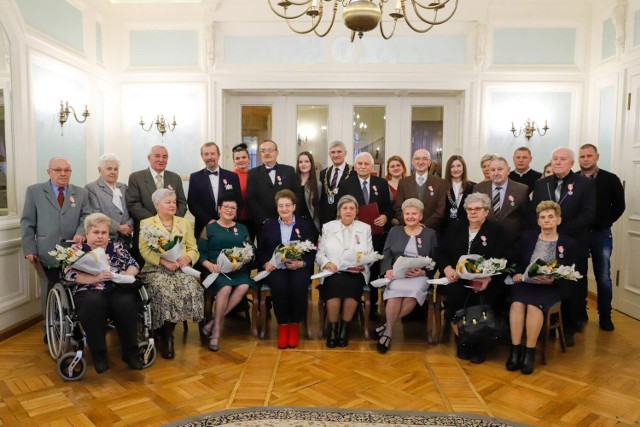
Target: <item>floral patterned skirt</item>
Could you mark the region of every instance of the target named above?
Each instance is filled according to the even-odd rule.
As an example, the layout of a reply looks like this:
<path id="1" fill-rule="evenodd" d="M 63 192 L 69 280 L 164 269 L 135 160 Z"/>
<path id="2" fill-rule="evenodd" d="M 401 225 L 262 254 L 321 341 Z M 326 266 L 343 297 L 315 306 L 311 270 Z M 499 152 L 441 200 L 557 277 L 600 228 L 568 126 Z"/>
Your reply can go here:
<path id="1" fill-rule="evenodd" d="M 177 323 L 190 319 L 196 323 L 204 319 L 204 289 L 195 278 L 186 274 L 179 270 L 175 272 L 170 272 L 163 267 L 146 264 L 142 271 L 146 288 L 150 296 L 153 329 L 161 328 L 165 321 Z"/>

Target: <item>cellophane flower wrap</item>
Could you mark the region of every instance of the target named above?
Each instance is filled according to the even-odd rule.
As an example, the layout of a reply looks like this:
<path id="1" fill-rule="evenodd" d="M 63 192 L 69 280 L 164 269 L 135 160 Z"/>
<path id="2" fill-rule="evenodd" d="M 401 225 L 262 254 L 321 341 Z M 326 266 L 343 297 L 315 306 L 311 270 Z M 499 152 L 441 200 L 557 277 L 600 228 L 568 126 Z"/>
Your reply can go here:
<path id="1" fill-rule="evenodd" d="M 149 224 L 144 224 L 140 230 L 140 237 L 145 238 L 151 250 L 159 254 L 161 258 L 175 263 L 182 255 L 184 249 L 182 244 L 183 236 L 178 234 L 172 237 L 170 233 L 166 231 Z M 200 272 L 188 266 L 180 268 L 182 272 L 194 277 L 200 277 Z M 183 233 L 179 226 L 175 227 L 179 233 Z"/>
<path id="2" fill-rule="evenodd" d="M 302 260 L 304 254 L 317 249 L 313 243 L 307 240 L 300 241 L 296 240 L 288 243 L 277 246 L 269 262 L 274 265 L 278 269 L 284 268 L 285 262 L 293 260 Z M 268 276 L 270 272 L 263 270 L 254 276 L 254 281 L 259 281 Z"/>
<path id="3" fill-rule="evenodd" d="M 220 270 L 220 273 L 211 273 L 201 284 L 207 289 L 218 278 L 221 273 L 223 274 L 235 272 L 253 260 L 254 254 L 253 248 L 248 243 L 244 243 L 242 247 L 234 247 L 222 250 L 217 258 L 216 263 Z"/>
<path id="4" fill-rule="evenodd" d="M 522 280 L 531 283 L 533 278 L 538 276 L 551 277 L 555 279 L 563 279 L 572 281 L 576 281 L 583 277 L 575 268 L 575 264 L 570 266 L 566 265 L 559 265 L 556 259 L 552 263 L 548 263 L 541 259 L 538 259 L 528 266 Z"/>
<path id="5" fill-rule="evenodd" d="M 471 280 L 479 279 L 507 273 L 513 273 L 514 271 L 513 267 L 509 267 L 507 259 L 499 258 L 484 258 L 483 256 L 474 254 L 464 255 L 460 257 L 456 266 L 456 270 L 458 274 L 462 279 Z"/>
<path id="6" fill-rule="evenodd" d="M 392 268 L 395 279 L 399 279 L 406 278 L 406 273 L 410 270 L 417 268 L 431 270 L 435 269 L 435 261 L 427 256 L 424 257 L 420 256 L 416 257 L 400 256 L 395 261 Z M 380 287 L 388 285 L 391 281 L 391 280 L 384 278 L 371 281 L 371 285 L 375 287 Z"/>

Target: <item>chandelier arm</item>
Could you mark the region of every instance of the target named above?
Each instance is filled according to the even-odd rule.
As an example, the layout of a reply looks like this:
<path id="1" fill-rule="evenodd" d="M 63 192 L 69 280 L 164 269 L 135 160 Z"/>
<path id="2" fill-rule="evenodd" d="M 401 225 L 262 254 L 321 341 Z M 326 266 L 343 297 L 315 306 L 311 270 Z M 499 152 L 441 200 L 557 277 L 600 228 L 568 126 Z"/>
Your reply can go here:
<path id="1" fill-rule="evenodd" d="M 409 28 L 415 32 L 423 34 L 429 31 L 434 27 L 434 23 L 429 24 L 429 26 L 424 29 L 420 29 L 413 25 L 409 20 L 407 16 L 408 15 L 404 15 L 404 19 Z"/>
<path id="2" fill-rule="evenodd" d="M 393 26 L 390 34 L 388 35 L 385 34 L 382 21 L 380 21 L 379 25 L 381 34 L 384 39 L 387 40 L 388 40 L 394 35 L 397 23 L 397 19 L 394 19 Z"/>
<path id="3" fill-rule="evenodd" d="M 454 1 L 456 4 L 459 0 L 446 0 L 438 1 L 436 5 L 426 4 L 421 3 L 420 0 L 408 0 L 410 1 L 415 5 L 423 9 L 436 10 L 445 8 L 450 1 Z"/>
<path id="4" fill-rule="evenodd" d="M 140 124 L 143 130 L 149 132 L 152 128 L 154 124 L 153 120 L 149 125 L 149 127 L 147 130 L 144 126 L 145 124 L 142 118 L 139 124 Z"/>
<path id="5" fill-rule="evenodd" d="M 331 20 L 328 27 L 325 32 L 318 32 L 316 29 L 322 17 L 322 15 L 321 14 L 318 18 L 318 22 L 314 28 L 313 30 L 316 35 L 322 38 L 326 36 L 331 30 L 335 22 L 338 6 L 338 0 L 334 0 L 333 7 L 333 11 L 332 15 Z"/>
<path id="6" fill-rule="evenodd" d="M 286 21 L 289 28 L 294 32 L 298 34 L 307 34 L 313 32 L 317 28 L 321 21 L 319 18 L 315 24 L 314 25 L 312 20 L 312 27 L 306 30 L 299 30 L 293 27 L 290 21 L 288 20 Z M 321 17 L 322 16 L 318 17 L 321 18 Z"/>
<path id="7" fill-rule="evenodd" d="M 304 11 L 297 15 L 286 15 L 286 7 L 284 10 L 284 15 L 282 14 L 273 7 L 271 0 L 267 0 L 268 3 L 272 11 L 279 17 L 288 20 L 292 19 L 296 19 L 306 14 L 307 12 L 310 8 L 310 6 L 303 10 Z M 302 6 L 310 2 L 310 0 L 308 0 L 300 4 L 291 2 L 293 4 L 297 6 Z"/>
<path id="8" fill-rule="evenodd" d="M 449 15 L 445 19 L 439 20 L 437 19 L 438 11 L 440 9 L 433 8 L 429 8 L 429 6 L 425 6 L 420 4 L 417 0 L 412 0 L 412 4 L 414 12 L 419 19 L 424 22 L 430 25 L 439 25 L 445 23 L 451 19 L 457 10 L 458 4 L 458 0 L 455 0 L 455 3 L 453 9 Z M 424 17 L 418 9 L 418 5 L 419 6 L 424 9 L 428 9 L 434 11 L 434 17 L 432 21 Z"/>

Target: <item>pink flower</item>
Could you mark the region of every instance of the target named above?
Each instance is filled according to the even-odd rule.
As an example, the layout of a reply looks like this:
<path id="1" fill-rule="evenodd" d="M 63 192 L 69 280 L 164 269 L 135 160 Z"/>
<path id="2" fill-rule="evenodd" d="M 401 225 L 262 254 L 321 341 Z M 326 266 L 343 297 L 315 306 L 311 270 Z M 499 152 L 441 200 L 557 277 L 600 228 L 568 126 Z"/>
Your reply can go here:
<path id="1" fill-rule="evenodd" d="M 514 197 L 511 195 L 508 196 L 509 201 L 513 203 L 514 201 Z"/>
<path id="2" fill-rule="evenodd" d="M 223 182 L 225 186 L 228 184 L 227 180 L 225 179 L 223 179 Z"/>
<path id="3" fill-rule="evenodd" d="M 358 244 L 360 244 L 360 236 L 356 234 L 355 237 L 357 245 Z"/>
<path id="4" fill-rule="evenodd" d="M 558 248 L 557 248 L 559 253 L 562 254 L 564 253 L 564 247 L 562 246 L 558 246 Z"/>

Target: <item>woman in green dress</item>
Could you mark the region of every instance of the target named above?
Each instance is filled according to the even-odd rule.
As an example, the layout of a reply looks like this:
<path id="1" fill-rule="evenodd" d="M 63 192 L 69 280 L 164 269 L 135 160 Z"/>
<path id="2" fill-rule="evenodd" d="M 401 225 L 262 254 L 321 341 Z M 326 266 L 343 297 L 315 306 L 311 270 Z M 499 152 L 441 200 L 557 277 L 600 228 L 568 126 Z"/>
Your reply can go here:
<path id="1" fill-rule="evenodd" d="M 220 273 L 220 268 L 216 263 L 221 250 L 237 247 L 242 248 L 246 242 L 255 250 L 250 240 L 249 233 L 245 226 L 235 221 L 237 213 L 237 204 L 234 198 L 229 196 L 224 196 L 218 201 L 219 220 L 210 223 L 203 229 L 198 242 L 200 257 L 199 262 L 203 268 L 211 273 Z M 217 278 L 205 292 L 205 305 L 215 297 L 215 307 L 213 316 L 202 328 L 204 334 L 209 336 L 208 348 L 212 351 L 218 351 L 220 334 L 221 321 L 236 305 L 242 301 L 250 286 L 253 282 L 250 276 L 250 262 L 238 270 L 230 273 L 219 274 Z M 205 311 L 212 312 L 209 308 L 205 307 Z"/>

